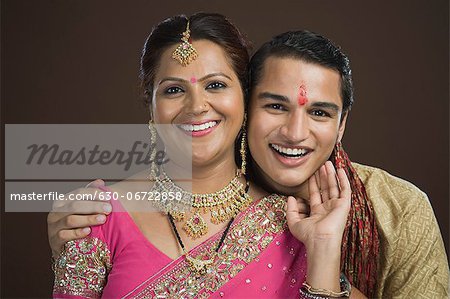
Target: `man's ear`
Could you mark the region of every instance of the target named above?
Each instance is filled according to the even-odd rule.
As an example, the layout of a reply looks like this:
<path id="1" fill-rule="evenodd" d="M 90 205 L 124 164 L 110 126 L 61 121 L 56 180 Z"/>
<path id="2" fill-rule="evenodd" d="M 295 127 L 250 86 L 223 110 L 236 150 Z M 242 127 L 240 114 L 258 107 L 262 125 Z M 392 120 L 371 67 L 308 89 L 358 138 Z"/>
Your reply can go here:
<path id="1" fill-rule="evenodd" d="M 345 131 L 346 123 L 349 112 L 347 111 L 343 113 L 341 119 L 338 132 L 338 137 L 337 141 L 340 142 L 341 142 L 343 136 Z"/>

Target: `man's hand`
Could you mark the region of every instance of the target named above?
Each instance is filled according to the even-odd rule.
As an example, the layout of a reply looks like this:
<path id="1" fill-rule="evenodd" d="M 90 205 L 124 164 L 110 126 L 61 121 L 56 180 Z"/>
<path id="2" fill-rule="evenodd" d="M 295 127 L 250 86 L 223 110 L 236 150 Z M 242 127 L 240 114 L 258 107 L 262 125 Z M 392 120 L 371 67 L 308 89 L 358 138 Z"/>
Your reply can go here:
<path id="1" fill-rule="evenodd" d="M 304 203 L 298 203 L 294 197 L 289 196 L 287 206 L 287 220 L 290 231 L 294 236 L 308 247 L 313 246 L 316 241 L 333 240 L 337 240 L 341 242 L 350 207 L 351 197 L 351 188 L 347 177 L 343 169 L 338 169 L 337 173 L 338 179 L 336 177 L 336 172 L 331 162 L 327 161 L 309 180 L 308 183 L 310 196 L 309 201 L 309 214 L 303 211 L 307 211 Z M 320 182 L 320 188 L 319 190 L 318 181 Z"/>
<path id="2" fill-rule="evenodd" d="M 106 220 L 106 216 L 112 211 L 112 207 L 110 203 L 103 200 L 98 202 L 95 197 L 93 201 L 71 201 L 55 202 L 52 210 L 47 216 L 49 244 L 52 250 L 52 255 L 55 259 L 61 251 L 64 244 L 68 241 L 85 237 L 91 232 L 90 226 L 103 224 Z M 95 189 L 106 185 L 103 180 L 95 180 L 83 188 L 77 189 L 70 193 L 77 194 L 92 194 L 94 197 Z"/>
<path id="3" fill-rule="evenodd" d="M 312 287 L 331 290 L 336 292 L 340 291 L 339 279 L 340 271 L 340 262 L 342 238 L 351 204 L 351 188 L 347 177 L 343 169 L 338 169 L 336 178 L 336 172 L 331 162 L 327 161 L 308 181 L 309 192 L 310 196 L 309 201 L 309 213 L 305 213 L 305 209 L 304 204 L 299 204 L 294 197 L 290 196 L 287 203 L 287 223 L 292 234 L 305 245 L 307 252 L 307 281 Z"/>

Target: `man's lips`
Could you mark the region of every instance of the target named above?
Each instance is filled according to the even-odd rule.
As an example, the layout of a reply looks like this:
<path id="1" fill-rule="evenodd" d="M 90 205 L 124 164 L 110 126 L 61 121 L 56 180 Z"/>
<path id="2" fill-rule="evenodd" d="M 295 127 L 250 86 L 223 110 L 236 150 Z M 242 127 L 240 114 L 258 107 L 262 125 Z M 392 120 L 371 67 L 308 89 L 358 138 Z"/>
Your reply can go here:
<path id="1" fill-rule="evenodd" d="M 295 146 L 295 147 L 291 146 L 287 146 L 273 143 L 270 144 L 270 146 L 275 152 L 283 156 L 290 158 L 300 158 L 304 156 L 305 156 L 312 151 L 310 148 L 306 147 Z"/>
<path id="2" fill-rule="evenodd" d="M 288 167 L 297 167 L 301 165 L 307 161 L 309 157 L 313 150 L 307 147 L 295 146 L 289 146 L 271 143 L 269 145 L 276 159 L 284 165 Z"/>

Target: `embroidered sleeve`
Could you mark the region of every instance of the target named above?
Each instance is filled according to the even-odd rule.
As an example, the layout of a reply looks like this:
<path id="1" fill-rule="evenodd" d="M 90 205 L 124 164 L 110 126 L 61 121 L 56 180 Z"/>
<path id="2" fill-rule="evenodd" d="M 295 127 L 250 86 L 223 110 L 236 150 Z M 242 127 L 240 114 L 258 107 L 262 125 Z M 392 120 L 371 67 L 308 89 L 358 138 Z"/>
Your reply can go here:
<path id="1" fill-rule="evenodd" d="M 111 259 L 110 252 L 107 247 L 106 243 L 98 238 L 92 237 L 88 237 L 81 239 L 67 242 L 63 251 L 56 261 L 53 268 L 55 276 L 53 295 L 57 297 L 76 296 L 91 298 L 100 298 L 105 285 L 107 276 L 111 268 Z"/>

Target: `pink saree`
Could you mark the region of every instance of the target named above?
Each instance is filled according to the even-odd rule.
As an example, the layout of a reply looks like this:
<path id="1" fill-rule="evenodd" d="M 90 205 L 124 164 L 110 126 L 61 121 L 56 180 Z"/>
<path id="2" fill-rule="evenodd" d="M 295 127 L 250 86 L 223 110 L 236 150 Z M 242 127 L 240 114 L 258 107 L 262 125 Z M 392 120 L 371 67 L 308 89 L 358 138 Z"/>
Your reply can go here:
<path id="1" fill-rule="evenodd" d="M 306 265 L 306 251 L 303 245 L 290 234 L 287 228 L 284 209 L 285 198 L 275 195 L 270 195 L 254 202 L 236 218 L 211 266 L 205 275 L 195 276 L 189 269 L 184 255 L 173 261 L 150 243 L 142 234 L 118 201 L 112 201 L 114 211 L 103 226 L 93 227 L 90 236 L 80 240 L 68 242 L 55 267 L 54 297 L 61 298 L 238 298 L 298 298 L 300 286 L 305 279 Z M 217 246 L 222 233 L 221 231 L 190 251 L 190 255 L 200 258 L 210 254 Z"/>

